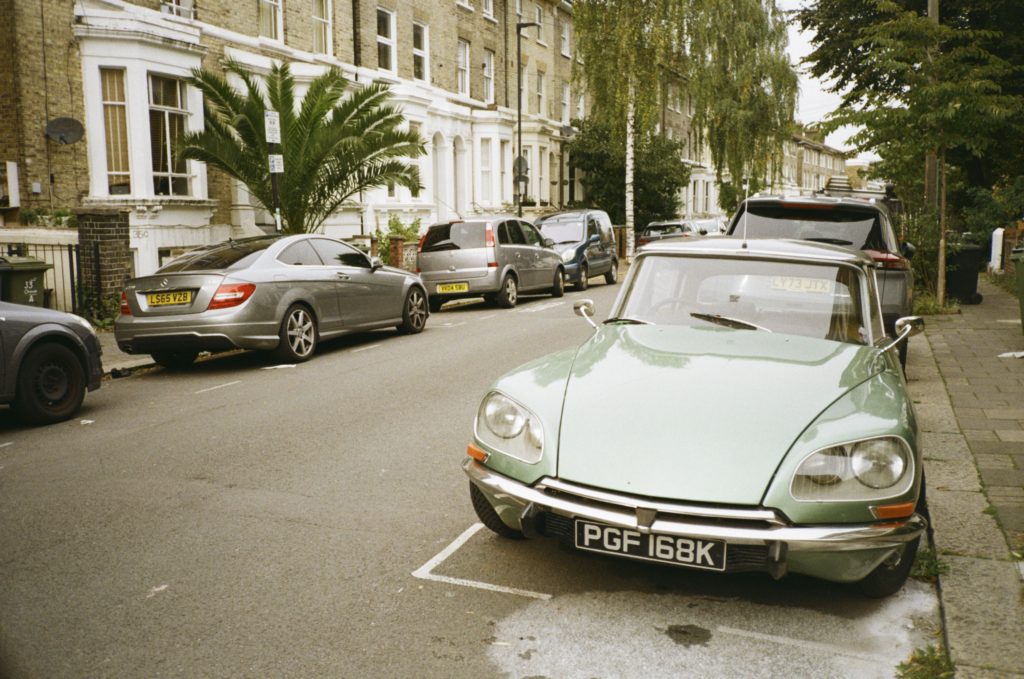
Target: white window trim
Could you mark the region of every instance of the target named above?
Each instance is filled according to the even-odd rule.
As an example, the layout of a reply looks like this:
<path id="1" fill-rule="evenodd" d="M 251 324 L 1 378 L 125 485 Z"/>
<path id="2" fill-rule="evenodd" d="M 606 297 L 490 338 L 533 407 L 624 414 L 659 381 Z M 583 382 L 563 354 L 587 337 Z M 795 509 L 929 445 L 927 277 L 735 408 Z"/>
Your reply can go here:
<path id="1" fill-rule="evenodd" d="M 561 121 L 563 125 L 569 125 L 571 121 L 571 89 L 569 83 L 563 82 L 562 90 L 561 109 Z"/>
<path id="2" fill-rule="evenodd" d="M 383 71 L 390 73 L 397 73 L 397 64 L 398 58 L 397 51 L 396 28 L 396 13 L 383 7 L 377 7 L 377 12 L 382 12 L 388 15 L 390 28 L 390 38 L 384 38 L 378 32 L 376 35 L 376 41 L 378 46 L 382 44 L 389 47 L 391 54 L 391 68 L 384 68 L 379 65 L 379 55 L 377 69 Z"/>
<path id="3" fill-rule="evenodd" d="M 257 9 L 265 5 L 273 7 L 274 17 L 275 22 L 276 36 L 268 36 L 260 34 L 259 37 L 276 43 L 284 43 L 284 23 L 283 0 L 257 0 L 258 5 Z M 258 20 L 258 11 L 257 13 L 257 22 Z M 259 31 L 259 25 L 256 30 Z"/>
<path id="4" fill-rule="evenodd" d="M 414 74 L 412 79 L 427 83 L 431 82 L 430 55 L 429 25 L 419 22 L 414 22 L 414 27 L 418 26 L 422 28 L 423 40 L 423 46 L 421 50 L 412 47 L 412 55 L 423 57 L 424 69 L 424 76 L 422 80 L 417 79 Z"/>
<path id="5" fill-rule="evenodd" d="M 539 44 L 547 46 L 547 43 L 544 38 L 544 13 L 541 5 L 537 4 L 535 7 L 535 20 L 538 25 L 536 28 L 536 40 Z"/>
<path id="6" fill-rule="evenodd" d="M 521 18 L 523 15 L 523 4 L 522 0 L 516 0 L 516 15 Z"/>
<path id="7" fill-rule="evenodd" d="M 571 25 L 568 19 L 564 17 L 561 23 L 560 46 L 561 55 L 567 58 L 571 58 Z"/>
<path id="8" fill-rule="evenodd" d="M 324 54 L 328 56 L 333 56 L 333 0 L 324 0 L 324 9 L 326 16 L 322 19 L 311 13 L 311 20 L 313 24 L 314 31 L 321 26 L 325 27 L 326 41 Z"/>
<path id="9" fill-rule="evenodd" d="M 460 7 L 469 11 L 476 11 L 470 0 L 456 0 L 456 6 Z"/>
<path id="10" fill-rule="evenodd" d="M 496 21 L 496 17 L 494 13 L 494 0 L 482 0 L 483 4 L 482 9 L 483 16 L 488 19 Z"/>
<path id="11" fill-rule="evenodd" d="M 546 106 L 546 92 L 545 73 L 538 70 L 537 73 L 535 86 L 536 90 L 534 94 L 536 98 L 537 108 L 537 114 L 542 117 L 547 117 Z"/>
<path id="12" fill-rule="evenodd" d="M 460 38 L 457 42 L 456 71 L 456 88 L 458 93 L 465 96 L 470 96 L 471 90 L 470 68 L 471 52 L 471 47 L 469 42 Z M 465 57 L 463 60 L 463 50 L 465 50 Z"/>
<path id="13" fill-rule="evenodd" d="M 496 56 L 495 51 L 486 48 L 484 52 L 483 76 L 484 88 L 484 102 L 491 105 L 495 100 L 495 85 L 494 78 L 495 76 L 494 67 Z"/>
<path id="14" fill-rule="evenodd" d="M 189 131 L 188 123 L 191 116 L 191 112 L 188 106 L 188 94 L 189 88 L 185 79 L 178 76 L 168 75 L 160 70 L 147 70 L 147 122 L 154 111 L 160 112 L 169 123 L 170 116 L 182 116 L 185 134 Z M 168 146 L 160 152 L 163 158 L 166 151 L 166 159 L 168 163 L 168 170 L 158 174 L 153 167 L 151 154 L 150 161 L 151 186 L 155 181 L 157 176 L 166 177 L 168 182 L 168 188 L 172 193 L 168 194 L 157 194 L 154 187 L 153 195 L 160 198 L 191 198 L 194 193 L 193 183 L 194 175 L 190 170 L 189 163 L 185 163 L 185 172 L 175 172 L 173 168 L 174 152 L 168 137 Z M 179 96 L 179 108 L 169 106 L 154 104 L 152 100 L 152 82 L 154 77 L 172 80 L 178 84 Z M 187 189 L 185 193 L 179 194 L 173 194 L 173 185 L 174 180 L 184 178 L 187 183 Z M 153 130 L 151 126 L 149 130 L 151 152 Z"/>

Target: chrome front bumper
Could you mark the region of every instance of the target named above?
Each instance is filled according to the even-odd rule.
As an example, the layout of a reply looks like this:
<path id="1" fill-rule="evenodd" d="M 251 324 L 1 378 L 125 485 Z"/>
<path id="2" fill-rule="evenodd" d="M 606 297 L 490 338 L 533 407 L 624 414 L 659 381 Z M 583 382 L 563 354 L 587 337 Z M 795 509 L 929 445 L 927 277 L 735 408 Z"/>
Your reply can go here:
<path id="1" fill-rule="evenodd" d="M 567 485 L 556 480 L 544 479 L 531 487 L 492 470 L 472 458 L 468 458 L 462 467 L 473 483 L 499 506 L 494 507 L 500 515 L 509 515 L 515 507 L 521 522 L 545 511 L 648 533 L 721 540 L 731 544 L 766 545 L 784 545 L 789 558 L 799 557 L 800 553 L 821 554 L 877 550 L 879 562 L 895 549 L 917 538 L 926 529 L 927 523 L 918 513 L 905 520 L 881 524 L 798 526 L 789 525 L 775 512 L 769 509 L 735 510 L 661 502 L 648 502 L 627 496 L 593 490 L 585 497 L 556 491 Z"/>

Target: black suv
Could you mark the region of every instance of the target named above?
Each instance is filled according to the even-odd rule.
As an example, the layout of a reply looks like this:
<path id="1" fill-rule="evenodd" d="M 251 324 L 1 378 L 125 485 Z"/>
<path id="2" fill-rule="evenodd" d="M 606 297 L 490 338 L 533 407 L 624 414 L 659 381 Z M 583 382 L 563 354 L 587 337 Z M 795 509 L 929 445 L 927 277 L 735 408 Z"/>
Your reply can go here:
<path id="1" fill-rule="evenodd" d="M 898 318 L 913 315 L 913 272 L 909 261 L 916 250 L 910 243 L 898 243 L 888 209 L 882 203 L 869 199 L 817 195 L 793 197 L 770 195 L 752 197 L 743 202 L 730 223 L 726 234 L 754 238 L 786 238 L 828 243 L 861 250 L 876 262 L 878 283 L 885 329 L 889 335 L 895 336 L 895 323 Z M 907 342 L 900 343 L 900 361 L 905 367 Z"/>

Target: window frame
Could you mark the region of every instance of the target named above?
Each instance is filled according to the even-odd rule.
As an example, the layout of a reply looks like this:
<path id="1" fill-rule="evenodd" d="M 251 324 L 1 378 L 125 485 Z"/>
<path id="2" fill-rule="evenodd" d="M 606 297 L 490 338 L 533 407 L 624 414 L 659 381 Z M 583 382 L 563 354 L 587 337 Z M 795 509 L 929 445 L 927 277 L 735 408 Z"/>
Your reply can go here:
<path id="1" fill-rule="evenodd" d="M 99 70 L 101 86 L 101 106 L 103 114 L 104 128 L 104 147 L 106 163 L 106 174 L 107 196 L 132 195 L 131 150 L 128 114 L 127 69 L 120 67 L 109 67 L 101 66 Z M 104 78 L 104 72 L 117 73 L 120 77 L 121 100 L 107 99 Z M 111 123 L 114 122 L 108 114 L 108 110 L 114 107 L 121 110 L 116 144 L 112 144 Z M 113 151 L 112 146 L 116 146 L 120 153 L 125 169 L 111 170 Z M 113 176 L 128 178 L 126 184 L 114 184 L 111 180 Z M 116 192 L 112 190 L 114 186 L 127 186 L 127 191 L 120 190 Z"/>
<path id="2" fill-rule="evenodd" d="M 562 57 L 571 58 L 571 25 L 570 21 L 563 17 L 560 27 L 560 50 Z"/>
<path id="3" fill-rule="evenodd" d="M 283 0 L 257 0 L 257 33 L 259 37 L 281 43 L 284 42 Z M 270 9 L 274 30 L 274 35 L 267 35 L 262 32 L 263 28 L 263 24 L 262 15 L 263 11 Z"/>
<path id="4" fill-rule="evenodd" d="M 495 102 L 494 64 L 496 59 L 496 54 L 494 50 L 484 48 L 483 76 L 484 90 L 484 101 L 490 105 Z"/>
<path id="5" fill-rule="evenodd" d="M 151 166 L 151 175 L 153 183 L 153 196 L 161 198 L 192 197 L 194 192 L 192 184 L 194 175 L 188 171 L 188 161 L 181 161 L 186 171 L 177 173 L 174 169 L 174 146 L 176 142 L 171 135 L 171 116 L 181 117 L 181 134 L 188 134 L 190 112 L 187 105 L 188 85 L 186 79 L 153 71 L 147 71 L 147 117 L 151 122 L 153 111 L 161 113 L 163 117 L 165 128 L 168 132 L 165 145 L 161 152 L 161 156 L 167 162 L 167 172 L 158 172 L 155 163 Z M 154 77 L 173 81 L 177 84 L 178 94 L 178 107 L 154 103 L 153 95 L 154 93 L 153 82 Z M 157 188 L 157 178 L 166 178 L 169 193 L 158 193 Z M 185 193 L 176 193 L 174 189 L 175 179 L 184 179 L 186 186 Z M 150 156 L 152 160 L 154 130 L 150 122 L 149 136 Z"/>
<path id="6" fill-rule="evenodd" d="M 546 45 L 543 28 L 543 8 L 539 3 L 535 5 L 535 21 L 538 25 L 536 27 L 536 40 L 538 43 Z"/>
<path id="7" fill-rule="evenodd" d="M 412 44 L 413 66 L 413 79 L 422 82 L 430 83 L 429 32 L 429 25 L 421 22 L 413 21 L 413 39 Z M 416 78 L 416 60 L 421 59 L 423 73 L 421 78 Z M 421 29 L 422 45 L 419 49 L 415 46 L 416 40 L 416 32 L 417 28 Z"/>
<path id="8" fill-rule="evenodd" d="M 333 0 L 312 0 L 311 20 L 313 31 L 313 40 L 311 48 L 314 53 L 323 54 L 329 56 L 333 56 Z M 322 51 L 317 49 L 316 42 L 318 35 L 322 35 L 324 43 Z M 317 16 L 316 12 L 317 6 L 322 1 L 324 17 Z"/>
<path id="9" fill-rule="evenodd" d="M 396 13 L 383 7 L 377 6 L 376 11 L 377 24 L 376 35 L 378 69 L 393 74 L 397 74 L 397 50 L 396 27 Z M 387 49 L 389 55 L 390 65 L 387 67 L 382 66 L 380 57 L 382 47 Z M 382 36 L 380 32 L 382 14 L 387 17 L 387 23 L 389 32 L 389 36 Z"/>
<path id="10" fill-rule="evenodd" d="M 458 38 L 457 44 L 456 67 L 456 88 L 458 93 L 465 96 L 470 96 L 471 89 L 470 72 L 469 68 L 471 49 L 470 42 L 462 38 Z"/>
<path id="11" fill-rule="evenodd" d="M 537 114 L 542 117 L 546 117 L 545 110 L 546 97 L 545 93 L 546 89 L 545 84 L 545 72 L 538 69 L 536 75 L 535 92 L 537 108 Z"/>

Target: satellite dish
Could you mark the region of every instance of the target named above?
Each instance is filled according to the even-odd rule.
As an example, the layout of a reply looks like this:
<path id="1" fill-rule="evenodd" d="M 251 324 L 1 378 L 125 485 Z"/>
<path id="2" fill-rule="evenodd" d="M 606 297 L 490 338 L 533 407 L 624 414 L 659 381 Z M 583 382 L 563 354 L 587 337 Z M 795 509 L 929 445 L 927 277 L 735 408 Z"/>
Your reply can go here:
<path id="1" fill-rule="evenodd" d="M 65 117 L 60 117 L 52 120 L 48 122 L 45 129 L 45 133 L 48 138 L 63 144 L 71 144 L 80 140 L 84 133 L 84 129 L 81 123 L 76 119 Z"/>

